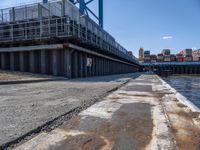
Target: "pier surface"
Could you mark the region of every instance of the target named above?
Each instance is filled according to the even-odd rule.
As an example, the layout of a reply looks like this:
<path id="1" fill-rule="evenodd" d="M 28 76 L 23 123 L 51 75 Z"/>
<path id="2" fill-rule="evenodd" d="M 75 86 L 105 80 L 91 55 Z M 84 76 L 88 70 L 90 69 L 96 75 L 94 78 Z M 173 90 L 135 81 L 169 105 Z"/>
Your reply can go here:
<path id="1" fill-rule="evenodd" d="M 17 140 L 21 140 L 28 135 L 36 134 L 34 132 L 40 132 L 40 130 L 49 130 L 54 128 L 66 119 L 70 117 L 91 105 L 95 103 L 98 99 L 102 98 L 111 91 L 117 88 L 126 82 L 135 75 L 133 74 L 117 75 L 109 76 L 97 77 L 82 79 L 67 80 L 62 78 L 41 76 L 39 75 L 30 75 L 12 72 L 1 72 L 0 93 L 0 148 L 1 150 L 1 145 L 5 145 L 11 141 Z"/>
<path id="2" fill-rule="evenodd" d="M 100 101 L 83 111 L 78 115 L 67 121 L 59 127 L 49 132 L 42 132 L 34 137 L 30 140 L 14 148 L 17 150 L 24 150 L 22 149 L 31 150 L 42 150 L 49 149 L 53 150 L 62 149 L 69 150 L 73 149 L 94 150 L 119 150 L 125 149 L 127 150 L 140 149 L 155 150 L 159 149 L 174 150 L 178 149 L 183 150 L 198 150 L 200 147 L 200 139 L 199 112 L 193 112 L 186 106 L 182 104 L 177 100 L 176 95 L 171 89 L 165 86 L 157 75 L 142 74 L 138 77 L 130 80 L 127 84 L 105 97 Z"/>

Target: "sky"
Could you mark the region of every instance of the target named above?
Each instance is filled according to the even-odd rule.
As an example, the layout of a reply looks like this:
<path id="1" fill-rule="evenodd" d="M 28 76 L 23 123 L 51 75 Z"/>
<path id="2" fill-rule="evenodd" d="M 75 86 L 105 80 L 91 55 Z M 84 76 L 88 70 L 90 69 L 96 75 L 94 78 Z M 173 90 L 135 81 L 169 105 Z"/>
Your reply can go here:
<path id="1" fill-rule="evenodd" d="M 146 50 L 151 50 L 151 53 L 159 53 L 163 49 L 168 48 L 172 50 L 172 53 L 176 53 L 183 49 L 187 48 L 200 49 L 200 0 L 104 0 L 104 29 L 108 32 L 123 46 L 128 50 L 133 51 L 134 55 L 138 56 L 138 50 L 141 46 Z M 0 8 L 9 7 L 16 5 L 42 1 L 40 0 L 1 0 L 0 4 Z M 97 10 L 95 2 L 89 6 L 94 10 Z"/>

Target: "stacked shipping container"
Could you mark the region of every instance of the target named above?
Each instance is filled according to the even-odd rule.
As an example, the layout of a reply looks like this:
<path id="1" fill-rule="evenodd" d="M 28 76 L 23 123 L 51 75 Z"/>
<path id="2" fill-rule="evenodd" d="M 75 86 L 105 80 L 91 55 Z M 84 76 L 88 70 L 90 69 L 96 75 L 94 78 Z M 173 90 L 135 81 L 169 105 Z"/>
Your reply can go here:
<path id="1" fill-rule="evenodd" d="M 144 62 L 150 62 L 150 51 L 144 51 Z"/>
<path id="2" fill-rule="evenodd" d="M 183 62 L 183 57 L 184 59 L 183 54 L 179 53 L 177 54 L 176 55 L 176 61 L 179 62 Z"/>
<path id="3" fill-rule="evenodd" d="M 164 61 L 164 57 L 163 54 L 158 54 L 157 57 L 157 61 L 159 62 L 163 62 Z"/>
<path id="4" fill-rule="evenodd" d="M 184 60 L 184 61 L 188 62 L 193 61 L 192 54 L 192 49 L 187 49 L 183 50 L 179 53 L 183 54 Z"/>
<path id="5" fill-rule="evenodd" d="M 193 57 L 193 61 L 200 61 L 200 49 L 198 50 L 193 51 L 193 55 L 192 53 Z"/>
<path id="6" fill-rule="evenodd" d="M 164 49 L 162 52 L 162 53 L 164 57 L 164 61 L 166 62 L 170 62 L 171 60 L 171 54 L 170 56 L 171 53 L 169 49 Z"/>
<path id="7" fill-rule="evenodd" d="M 144 62 L 172 62 L 176 61 L 179 62 L 183 62 L 200 61 L 200 49 L 198 50 L 186 49 L 183 50 L 179 53 L 175 55 L 176 54 L 171 54 L 170 49 L 166 49 L 162 50 L 162 52 L 156 55 L 153 54 L 151 55 L 149 50 L 147 50 L 142 53 L 141 48 L 139 51 L 140 56 L 139 54 L 139 56 L 141 59 L 142 61 L 144 58 Z"/>

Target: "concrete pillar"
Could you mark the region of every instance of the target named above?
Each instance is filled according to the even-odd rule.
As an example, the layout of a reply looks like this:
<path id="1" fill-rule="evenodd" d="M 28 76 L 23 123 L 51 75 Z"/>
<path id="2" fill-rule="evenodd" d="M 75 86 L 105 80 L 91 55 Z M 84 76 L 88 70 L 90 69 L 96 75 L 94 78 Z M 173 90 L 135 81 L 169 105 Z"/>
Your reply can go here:
<path id="1" fill-rule="evenodd" d="M 108 73 L 111 74 L 110 69 L 110 60 L 108 60 Z"/>
<path id="2" fill-rule="evenodd" d="M 111 74 L 113 74 L 113 61 L 111 61 L 110 64 Z"/>
<path id="3" fill-rule="evenodd" d="M 82 51 L 79 55 L 79 68 L 80 66 L 79 72 L 79 76 L 81 77 L 85 76 L 82 74 L 84 73 L 83 69 L 84 71 L 84 64 L 83 55 Z"/>
<path id="4" fill-rule="evenodd" d="M 189 73 L 194 74 L 195 74 L 194 71 L 194 66 L 193 66 L 190 68 L 191 72 Z"/>
<path id="5" fill-rule="evenodd" d="M 105 59 L 105 74 L 108 75 L 108 61 L 109 60 Z"/>
<path id="6" fill-rule="evenodd" d="M 100 71 L 100 74 L 102 77 L 103 73 L 103 61 L 101 57 L 99 61 L 100 63 L 99 67 Z"/>
<path id="7" fill-rule="evenodd" d="M 93 61 L 92 66 L 92 76 L 95 76 L 96 75 L 95 70 L 96 61 L 95 56 L 92 56 L 92 63 Z"/>
<path id="8" fill-rule="evenodd" d="M 42 50 L 40 51 L 41 55 L 40 53 L 41 61 L 41 71 L 39 71 L 43 74 L 47 74 L 47 61 L 46 50 Z"/>
<path id="9" fill-rule="evenodd" d="M 91 77 L 92 75 L 92 66 L 88 66 L 88 76 Z M 87 58 L 92 59 L 90 55 L 89 54 Z"/>
<path id="10" fill-rule="evenodd" d="M 25 67 L 24 62 L 25 64 L 24 57 L 24 52 L 19 52 L 19 70 L 23 72 L 25 71 L 25 68 L 24 65 Z"/>
<path id="11" fill-rule="evenodd" d="M 6 62 L 5 57 L 5 53 L 1 53 L 1 67 L 2 69 L 6 69 Z"/>
<path id="12" fill-rule="evenodd" d="M 85 53 L 83 53 L 83 57 L 84 65 L 83 67 L 84 77 L 88 77 L 87 64 L 87 54 Z"/>
<path id="13" fill-rule="evenodd" d="M 30 68 L 30 72 L 35 73 L 35 55 L 34 51 L 30 51 L 29 54 L 30 59 L 29 64 Z"/>
<path id="14" fill-rule="evenodd" d="M 198 74 L 198 66 L 195 66 L 195 74 Z"/>
<path id="15" fill-rule="evenodd" d="M 16 53 L 12 52 L 10 54 L 10 70 L 14 71 L 15 69 L 15 54 Z"/>
<path id="16" fill-rule="evenodd" d="M 97 75 L 100 76 L 100 57 L 97 57 Z"/>
<path id="17" fill-rule="evenodd" d="M 95 72 L 95 76 L 98 76 L 98 69 L 97 71 L 98 65 L 98 57 L 95 56 L 95 64 L 94 68 Z"/>
<path id="18" fill-rule="evenodd" d="M 34 51 L 36 52 L 35 57 L 35 63 L 36 73 L 41 73 L 41 51 Z"/>
<path id="19" fill-rule="evenodd" d="M 188 74 L 189 70 L 188 72 L 188 67 L 187 66 L 183 66 L 185 67 L 185 74 Z"/>
<path id="20" fill-rule="evenodd" d="M 1 64 L 1 52 L 0 55 L 0 69 L 2 69 Z"/>
<path id="21" fill-rule="evenodd" d="M 53 75 L 56 76 L 60 75 L 59 74 L 59 70 L 58 61 L 58 50 L 53 50 L 52 53 L 52 70 L 53 68 L 52 72 L 53 70 Z"/>
<path id="22" fill-rule="evenodd" d="M 73 58 L 73 69 L 72 67 L 73 71 L 73 77 L 76 78 L 78 77 L 78 52 L 76 51 L 74 51 Z"/>
<path id="23" fill-rule="evenodd" d="M 72 78 L 72 73 L 71 58 L 71 51 L 67 49 L 65 50 L 64 51 L 64 76 L 68 78 Z"/>
<path id="24" fill-rule="evenodd" d="M 101 63 L 102 61 L 102 75 L 104 75 L 104 59 L 103 57 Z"/>

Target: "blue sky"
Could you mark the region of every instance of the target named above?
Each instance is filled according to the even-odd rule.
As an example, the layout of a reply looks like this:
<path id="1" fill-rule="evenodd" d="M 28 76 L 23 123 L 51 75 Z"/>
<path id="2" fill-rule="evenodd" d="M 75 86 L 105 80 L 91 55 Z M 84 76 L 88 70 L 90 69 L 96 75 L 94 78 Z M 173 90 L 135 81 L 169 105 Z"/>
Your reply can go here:
<path id="1" fill-rule="evenodd" d="M 175 53 L 182 49 L 187 48 L 200 48 L 200 0 L 104 0 L 104 27 L 110 34 L 114 36 L 119 43 L 129 50 L 134 50 L 134 55 L 138 56 L 138 50 L 141 45 L 144 49 L 151 50 L 152 53 L 156 53 L 160 52 L 163 48 L 168 48 L 172 49 L 172 52 Z M 21 4 L 42 1 L 40 0 L 1 0 L 0 4 L 0 8 L 12 6 L 17 4 Z M 90 5 L 95 9 L 94 5 Z"/>

